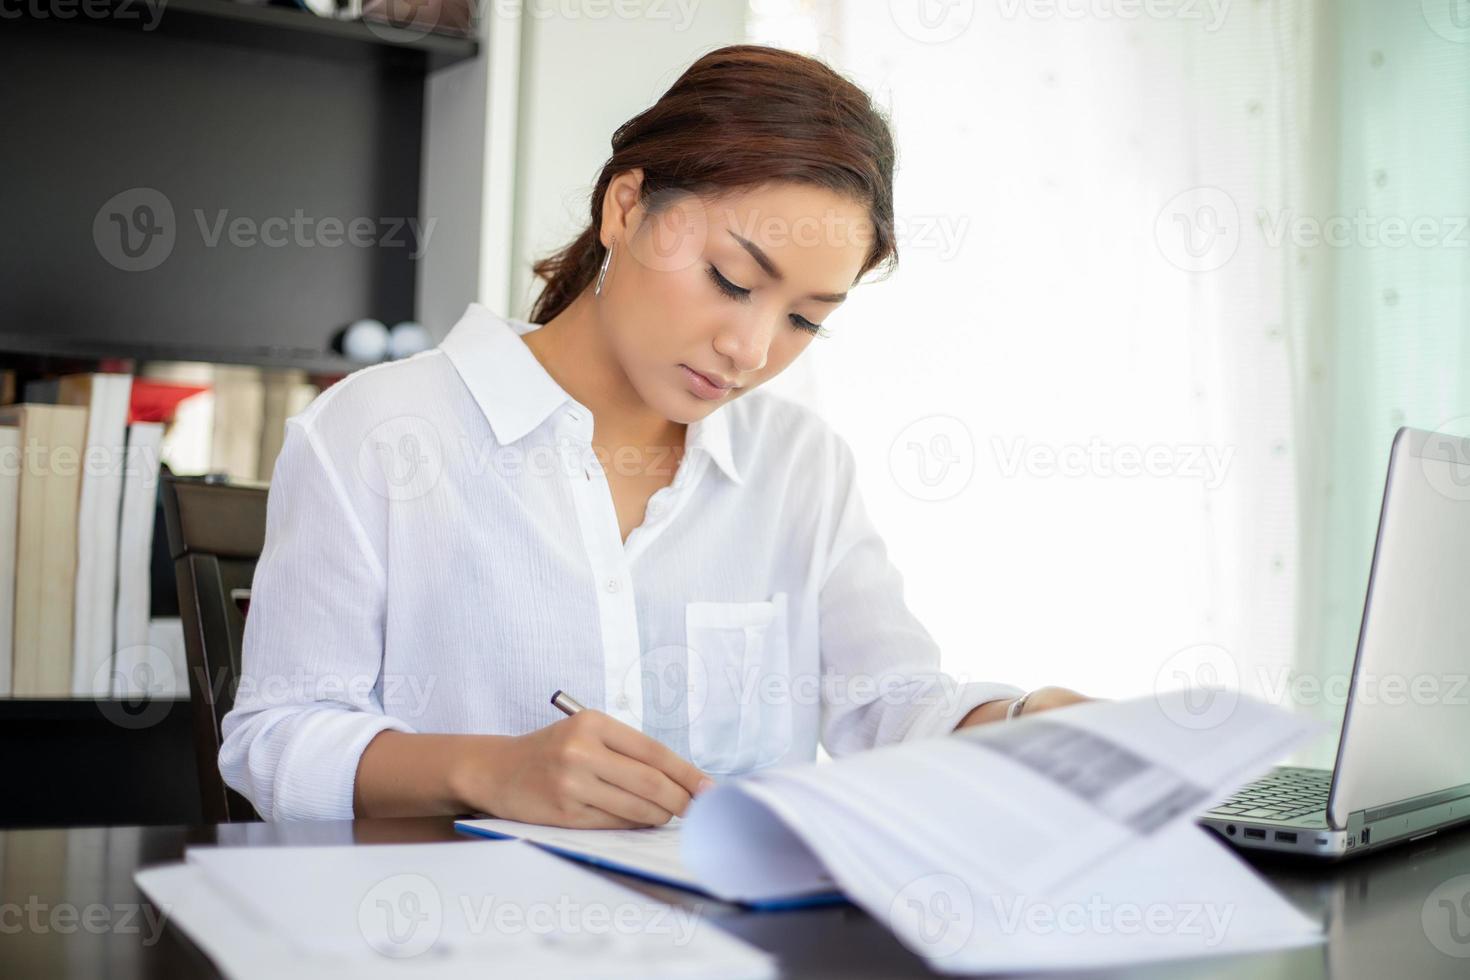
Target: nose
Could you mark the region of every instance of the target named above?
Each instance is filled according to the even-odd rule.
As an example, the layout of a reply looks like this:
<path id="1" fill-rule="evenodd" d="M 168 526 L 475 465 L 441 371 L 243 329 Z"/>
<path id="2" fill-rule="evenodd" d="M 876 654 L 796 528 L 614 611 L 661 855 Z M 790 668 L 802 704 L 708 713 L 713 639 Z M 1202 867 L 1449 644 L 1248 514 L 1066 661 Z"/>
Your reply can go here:
<path id="1" fill-rule="evenodd" d="M 765 367 L 774 333 L 763 317 L 749 317 L 726 324 L 715 337 L 714 346 L 717 352 L 729 359 L 734 370 L 742 374 L 759 371 Z"/>

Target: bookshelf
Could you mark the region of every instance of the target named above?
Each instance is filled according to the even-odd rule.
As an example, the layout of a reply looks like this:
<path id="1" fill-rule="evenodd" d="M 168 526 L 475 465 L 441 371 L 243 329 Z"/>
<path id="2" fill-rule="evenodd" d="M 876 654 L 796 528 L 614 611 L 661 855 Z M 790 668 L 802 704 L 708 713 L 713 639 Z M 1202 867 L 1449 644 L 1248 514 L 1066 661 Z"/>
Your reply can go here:
<path id="1" fill-rule="evenodd" d="M 241 246 L 205 234 L 221 213 L 262 224 L 304 210 L 310 218 L 410 223 L 420 219 L 434 76 L 476 63 L 481 45 L 474 39 L 323 18 L 294 8 L 210 0 L 99 0 L 62 19 L 48 5 L 22 4 L 0 22 L 0 63 L 13 93 L 0 150 L 0 210 L 20 233 L 0 263 L 0 365 L 23 378 L 111 369 L 141 373 L 151 361 L 192 361 L 293 370 L 330 379 L 359 367 L 332 352 L 332 340 L 345 325 L 366 316 L 389 323 L 419 319 L 419 284 L 437 248 L 464 250 L 457 213 L 440 218 L 445 247 L 421 239 L 419 253 L 378 238 L 362 248 L 293 239 L 281 247 Z M 0 760 L 12 782 L 0 799 L 0 827 L 124 823 L 195 823 L 201 818 L 189 699 L 0 698 Z M 165 259 L 150 269 L 127 269 L 110 260 L 95 231 L 110 199 L 133 188 L 150 188 L 171 203 L 174 241 Z M 478 195 L 477 185 L 447 185 L 451 196 Z"/>

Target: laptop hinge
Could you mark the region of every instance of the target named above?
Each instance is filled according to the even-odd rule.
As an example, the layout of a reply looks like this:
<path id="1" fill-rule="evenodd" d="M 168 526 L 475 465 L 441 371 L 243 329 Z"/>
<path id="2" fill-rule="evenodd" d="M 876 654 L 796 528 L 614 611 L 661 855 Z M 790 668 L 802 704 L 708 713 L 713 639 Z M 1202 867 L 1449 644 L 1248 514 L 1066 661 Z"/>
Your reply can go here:
<path id="1" fill-rule="evenodd" d="M 1363 814 L 1364 822 L 1372 822 L 1393 817 L 1405 813 L 1441 804 L 1470 796 L 1470 784 L 1463 784 L 1459 786 L 1374 808 L 1364 809 Z"/>

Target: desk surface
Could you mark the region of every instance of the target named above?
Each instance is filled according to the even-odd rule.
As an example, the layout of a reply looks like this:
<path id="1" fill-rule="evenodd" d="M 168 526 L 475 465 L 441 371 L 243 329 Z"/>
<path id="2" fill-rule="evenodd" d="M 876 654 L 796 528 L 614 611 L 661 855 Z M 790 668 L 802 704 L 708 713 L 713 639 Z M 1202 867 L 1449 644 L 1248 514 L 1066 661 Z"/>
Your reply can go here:
<path id="1" fill-rule="evenodd" d="M 0 831 L 0 977 L 66 977 L 120 980 L 219 976 L 208 960 L 177 929 L 167 928 L 153 936 L 143 899 L 131 879 L 136 868 L 177 860 L 187 845 L 212 843 L 255 846 L 453 841 L 476 847 L 478 841 L 457 834 L 448 819 L 404 819 L 285 824 L 240 824 L 205 827 L 104 828 Z M 1237 978 L 1276 976 L 1302 980 L 1324 977 L 1372 980 L 1470 976 L 1470 832 L 1460 831 L 1329 868 L 1275 862 L 1255 864 L 1288 898 L 1326 925 L 1328 944 L 1289 952 L 1172 963 L 1129 971 L 1129 976 Z M 876 922 L 852 906 L 777 913 L 754 913 L 608 872 L 609 877 L 656 898 L 699 910 L 714 923 L 779 956 L 785 977 L 891 977 L 932 975 Z"/>

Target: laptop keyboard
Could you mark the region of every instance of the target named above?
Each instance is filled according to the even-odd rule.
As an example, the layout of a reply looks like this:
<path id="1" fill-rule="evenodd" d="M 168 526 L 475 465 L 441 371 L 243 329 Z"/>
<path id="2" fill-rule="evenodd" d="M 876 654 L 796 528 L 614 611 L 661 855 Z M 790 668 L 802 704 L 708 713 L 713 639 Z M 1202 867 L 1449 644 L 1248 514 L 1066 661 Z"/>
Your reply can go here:
<path id="1" fill-rule="evenodd" d="M 1280 767 L 1267 776 L 1248 785 L 1224 803 L 1208 811 L 1210 816 L 1233 817 L 1244 819 L 1288 819 L 1326 811 L 1331 781 L 1331 770 L 1291 767 Z"/>

